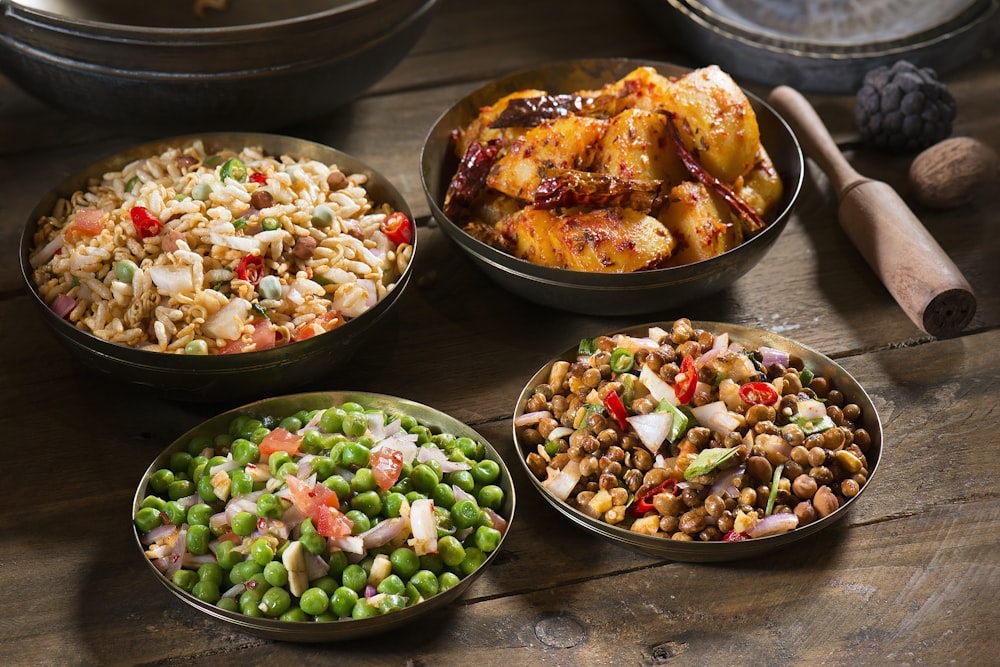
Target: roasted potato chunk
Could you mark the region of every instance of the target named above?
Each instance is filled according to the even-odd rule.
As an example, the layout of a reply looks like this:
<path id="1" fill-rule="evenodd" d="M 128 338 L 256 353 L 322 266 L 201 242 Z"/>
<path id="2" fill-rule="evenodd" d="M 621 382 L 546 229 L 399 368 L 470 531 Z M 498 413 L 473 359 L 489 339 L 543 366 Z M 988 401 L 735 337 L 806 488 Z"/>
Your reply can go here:
<path id="1" fill-rule="evenodd" d="M 659 180 L 671 187 L 686 179 L 688 174 L 678 154 L 673 138 L 666 125 L 668 121 L 665 115 L 639 109 L 627 109 L 608 121 L 607 129 L 597 144 L 597 151 L 593 164 L 593 171 L 629 180 Z"/>
<path id="2" fill-rule="evenodd" d="M 737 180 L 733 191 L 755 211 L 760 218 L 765 219 L 773 214 L 783 194 L 783 185 L 781 179 L 764 147 L 760 145 L 758 151 L 757 160 L 753 168 L 744 176 Z"/>
<path id="3" fill-rule="evenodd" d="M 671 189 L 665 206 L 661 209 L 657 218 L 676 238 L 677 246 L 669 262 L 670 265 L 686 264 L 708 259 L 737 246 L 743 240 L 740 226 L 731 222 L 728 206 L 700 183 L 687 181 Z"/>
<path id="4" fill-rule="evenodd" d="M 495 129 L 491 128 L 491 124 L 507 107 L 511 99 L 535 97 L 545 95 L 545 91 L 534 89 L 527 89 L 512 93 L 501 98 L 491 105 L 482 108 L 479 114 L 470 124 L 456 132 L 455 151 L 456 156 L 460 158 L 464 155 L 470 143 L 476 141 L 484 143 L 494 139 L 500 139 L 505 145 L 509 145 L 518 136 L 523 133 L 524 128 L 513 128 Z"/>

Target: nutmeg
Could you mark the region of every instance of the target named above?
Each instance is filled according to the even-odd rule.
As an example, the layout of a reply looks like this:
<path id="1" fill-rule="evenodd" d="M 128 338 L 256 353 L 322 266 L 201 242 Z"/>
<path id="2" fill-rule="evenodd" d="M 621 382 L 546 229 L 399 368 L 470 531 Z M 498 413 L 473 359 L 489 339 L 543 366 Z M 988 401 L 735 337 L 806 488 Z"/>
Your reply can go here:
<path id="1" fill-rule="evenodd" d="M 912 161 L 909 172 L 910 189 L 917 203 L 929 208 L 940 209 L 952 208 L 968 203 L 1000 181 L 1000 159 L 994 150 L 980 141 L 969 137 L 954 137 L 940 142 L 924 150 Z"/>

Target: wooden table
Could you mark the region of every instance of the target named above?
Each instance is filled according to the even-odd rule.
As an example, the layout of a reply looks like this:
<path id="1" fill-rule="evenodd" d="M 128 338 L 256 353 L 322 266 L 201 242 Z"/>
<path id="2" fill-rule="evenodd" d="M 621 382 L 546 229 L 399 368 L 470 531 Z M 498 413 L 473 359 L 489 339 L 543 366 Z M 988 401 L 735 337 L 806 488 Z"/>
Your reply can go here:
<path id="1" fill-rule="evenodd" d="M 571 57 L 633 56 L 697 66 L 628 3 L 579 0 L 570 11 L 554 3 L 445 1 L 427 34 L 399 67 L 356 103 L 283 132 L 324 142 L 366 160 L 397 184 L 421 221 L 421 257 L 394 320 L 366 341 L 357 362 L 308 388 L 368 390 L 399 395 L 436 407 L 476 427 L 515 465 L 510 420 L 517 393 L 538 367 L 582 337 L 632 324 L 685 317 L 750 325 L 780 333 L 830 355 L 858 379 L 874 399 L 885 429 L 884 458 L 870 488 L 843 521 L 781 553 L 744 562 L 704 565 L 660 561 L 586 535 L 550 508 L 515 467 L 518 513 L 501 557 L 454 606 L 388 637 L 326 645 L 290 645 L 239 633 L 181 604 L 150 577 L 134 546 L 128 514 L 136 483 L 155 454 L 188 428 L 231 405 L 172 404 L 80 369 L 40 319 L 19 276 L 16 247 L 28 213 L 47 188 L 99 156 L 155 136 L 132 136 L 49 109 L 0 78 L 0 306 L 2 477 L 0 511 L 0 664 L 241 664 L 463 665 L 488 663 L 569 665 L 904 664 L 996 664 L 1000 643 L 994 596 L 1000 580 L 998 491 L 1000 472 L 1000 289 L 1000 198 L 994 190 L 964 207 L 942 212 L 916 211 L 973 286 L 979 313 L 961 336 L 940 341 L 923 333 L 904 315 L 835 222 L 836 198 L 825 176 L 811 163 L 794 219 L 764 261 L 728 289 L 694 304 L 641 317 L 599 318 L 550 311 L 502 291 L 465 259 L 431 222 L 419 181 L 418 156 L 424 134 L 442 110 L 477 84 L 513 69 Z M 955 131 L 1000 146 L 1000 67 L 986 56 L 945 78 L 959 105 Z M 856 168 L 905 192 L 909 156 L 891 157 L 858 147 L 851 118 L 852 96 L 810 97 Z"/>

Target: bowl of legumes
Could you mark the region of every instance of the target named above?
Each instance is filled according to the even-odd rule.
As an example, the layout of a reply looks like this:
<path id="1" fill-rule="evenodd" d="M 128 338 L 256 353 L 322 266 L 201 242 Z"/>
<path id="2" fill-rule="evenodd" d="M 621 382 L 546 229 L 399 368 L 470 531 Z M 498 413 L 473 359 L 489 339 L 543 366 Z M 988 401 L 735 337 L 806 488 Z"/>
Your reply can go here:
<path id="1" fill-rule="evenodd" d="M 809 536 L 843 518 L 872 482 L 882 450 L 882 425 L 871 398 L 848 372 L 823 354 L 774 333 L 746 326 L 683 319 L 646 324 L 585 338 L 536 372 L 520 394 L 512 421 L 522 467 L 538 492 L 563 516 L 595 535 L 668 560 L 702 562 L 736 560 L 774 551 Z"/>
<path id="2" fill-rule="evenodd" d="M 137 488 L 132 507 L 136 545 L 151 574 L 175 596 L 198 611 L 250 634 L 290 641 L 334 641 L 381 633 L 421 618 L 459 598 L 496 558 L 514 516 L 515 496 L 510 473 L 493 446 L 472 428 L 433 408 L 404 399 L 372 393 L 324 392 L 288 395 L 262 400 L 215 416 L 179 437 L 149 466 Z"/>
<path id="3" fill-rule="evenodd" d="M 283 392 L 317 378 L 352 357 L 362 335 L 389 312 L 407 284 L 418 239 L 405 199 L 388 180 L 358 159 L 318 143 L 278 135 L 243 133 L 207 133 L 148 142 L 96 161 L 53 188 L 29 215 L 20 246 L 23 277 L 46 322 L 81 362 L 97 372 L 151 388 L 178 400 L 250 400 Z"/>

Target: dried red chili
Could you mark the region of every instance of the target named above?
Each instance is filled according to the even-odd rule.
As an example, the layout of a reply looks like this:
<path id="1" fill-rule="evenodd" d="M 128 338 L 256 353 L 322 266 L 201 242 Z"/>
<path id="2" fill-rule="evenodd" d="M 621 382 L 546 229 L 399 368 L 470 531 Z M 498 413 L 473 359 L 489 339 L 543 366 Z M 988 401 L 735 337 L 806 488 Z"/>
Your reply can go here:
<path id="1" fill-rule="evenodd" d="M 264 274 L 264 260 L 262 256 L 258 255 L 246 255 L 239 263 L 236 269 L 237 276 L 241 279 L 251 283 L 256 286 Z"/>
<path id="2" fill-rule="evenodd" d="M 669 492 L 673 494 L 676 487 L 676 481 L 672 478 L 668 478 L 659 484 L 636 496 L 633 503 L 630 508 L 631 514 L 636 517 L 640 517 L 651 511 L 655 510 L 652 500 L 657 494 Z"/>
<path id="3" fill-rule="evenodd" d="M 162 228 L 162 223 L 147 209 L 141 206 L 136 206 L 130 209 L 130 216 L 136 232 L 140 239 L 144 239 L 158 235 Z"/>

